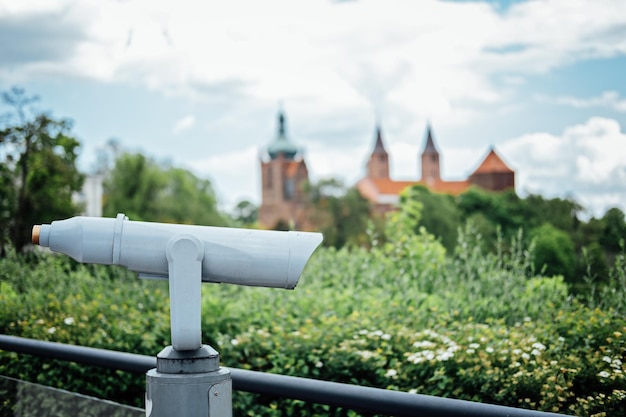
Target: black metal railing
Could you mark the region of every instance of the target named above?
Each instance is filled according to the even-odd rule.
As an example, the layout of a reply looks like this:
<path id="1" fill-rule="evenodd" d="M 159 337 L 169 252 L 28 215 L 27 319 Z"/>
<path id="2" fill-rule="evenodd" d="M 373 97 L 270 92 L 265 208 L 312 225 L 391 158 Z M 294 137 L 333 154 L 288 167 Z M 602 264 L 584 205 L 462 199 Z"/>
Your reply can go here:
<path id="1" fill-rule="evenodd" d="M 252 371 L 230 368 L 233 382 L 233 389 L 242 391 L 341 407 L 363 412 L 399 416 L 476 417 L 555 417 L 564 415 L 509 407 L 381 389 Z M 0 350 L 9 351 L 135 373 L 144 373 L 156 366 L 156 358 L 142 355 L 22 338 L 0 334 Z"/>

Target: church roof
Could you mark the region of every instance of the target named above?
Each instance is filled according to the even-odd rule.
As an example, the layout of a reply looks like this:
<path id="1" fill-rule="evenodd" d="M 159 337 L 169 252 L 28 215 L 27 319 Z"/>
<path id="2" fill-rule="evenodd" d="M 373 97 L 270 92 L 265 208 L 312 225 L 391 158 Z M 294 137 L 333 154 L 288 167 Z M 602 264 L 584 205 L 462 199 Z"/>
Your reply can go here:
<path id="1" fill-rule="evenodd" d="M 502 173 L 506 173 L 513 172 L 511 168 L 507 166 L 492 147 L 489 152 L 485 158 L 478 167 L 473 173 L 472 175 L 479 174 Z"/>
<path id="2" fill-rule="evenodd" d="M 271 159 L 277 158 L 279 154 L 283 154 L 286 159 L 293 160 L 298 152 L 298 148 L 288 138 L 286 134 L 286 127 L 285 116 L 281 110 L 278 117 L 278 130 L 276 138 L 271 142 L 267 149 L 267 151 Z"/>
<path id="3" fill-rule="evenodd" d="M 386 152 L 382 139 L 382 136 L 381 127 L 379 126 L 378 125 L 377 129 L 375 146 L 373 151 L 372 154 L 387 154 L 387 150 Z"/>
<path id="4" fill-rule="evenodd" d="M 359 182 L 358 187 L 360 191 L 373 201 L 380 202 L 381 196 L 398 195 L 405 189 L 414 185 L 423 184 L 421 181 L 397 181 L 387 178 L 364 178 Z M 438 181 L 427 187 L 433 192 L 455 195 L 459 195 L 468 190 L 471 184 L 468 180 L 462 180 L 460 181 Z"/>
<path id="5" fill-rule="evenodd" d="M 427 138 L 425 146 L 423 152 L 425 154 L 438 153 L 438 152 L 435 146 L 432 134 L 432 132 L 430 124 L 427 127 Z"/>

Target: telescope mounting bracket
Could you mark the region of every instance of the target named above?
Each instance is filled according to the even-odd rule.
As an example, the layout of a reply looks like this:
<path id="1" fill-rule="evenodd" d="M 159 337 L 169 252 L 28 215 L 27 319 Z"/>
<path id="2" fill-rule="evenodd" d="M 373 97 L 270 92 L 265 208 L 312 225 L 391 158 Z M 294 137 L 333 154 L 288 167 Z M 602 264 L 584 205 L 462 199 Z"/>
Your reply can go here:
<path id="1" fill-rule="evenodd" d="M 202 273 L 202 262 L 204 255 L 204 245 L 197 237 L 189 234 L 177 234 L 169 240 L 166 247 L 166 256 L 168 264 L 169 282 L 170 311 L 172 346 L 176 351 L 187 351 L 199 349 L 202 345 L 201 338 L 201 295 Z"/>

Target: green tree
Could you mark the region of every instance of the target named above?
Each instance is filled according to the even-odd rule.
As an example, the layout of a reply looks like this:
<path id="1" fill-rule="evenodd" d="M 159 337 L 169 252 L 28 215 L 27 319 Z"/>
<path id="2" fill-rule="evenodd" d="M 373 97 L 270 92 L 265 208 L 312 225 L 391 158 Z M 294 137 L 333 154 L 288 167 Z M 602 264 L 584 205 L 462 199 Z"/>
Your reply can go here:
<path id="1" fill-rule="evenodd" d="M 497 238 L 496 233 L 498 225 L 504 235 L 508 237 L 515 236 L 520 228 L 524 227 L 527 220 L 523 211 L 523 203 L 512 189 L 504 192 L 490 192 L 473 186 L 469 190 L 457 197 L 457 202 L 462 214 L 462 218 L 465 220 L 480 218 L 477 224 L 481 224 L 484 232 L 488 231 L 492 232 L 488 234 L 483 234 L 483 238 L 494 244 Z M 486 227 L 485 221 L 491 222 L 492 227 Z"/>
<path id="2" fill-rule="evenodd" d="M 576 255 L 574 245 L 569 235 L 563 231 L 548 223 L 546 223 L 534 229 L 530 233 L 531 239 L 534 241 L 535 249 L 533 262 L 536 269 L 541 270 L 545 269 L 544 273 L 549 276 L 562 275 L 566 280 L 573 281 L 576 262 Z"/>
<path id="3" fill-rule="evenodd" d="M 258 207 L 253 203 L 248 200 L 242 200 L 236 205 L 234 209 L 233 216 L 234 220 L 239 224 L 245 226 L 249 226 L 253 225 L 257 222 L 258 218 Z"/>
<path id="4" fill-rule="evenodd" d="M 44 113 L 36 112 L 31 105 L 39 99 L 35 96 L 26 96 L 25 90 L 16 87 L 2 94 L 2 102 L 11 109 L 3 118 L 3 122 L 0 126 L 0 214 L 0 238 L 3 242 L 10 241 L 19 251 L 30 242 L 32 225 L 74 215 L 80 210 L 72 201 L 72 195 L 81 188 L 83 179 L 76 166 L 77 152 L 80 145 L 78 140 L 71 135 L 72 123 L 66 119 L 57 120 Z"/>
<path id="5" fill-rule="evenodd" d="M 546 199 L 539 195 L 531 195 L 522 200 L 525 222 L 529 228 L 537 227 L 544 223 L 548 223 L 561 230 L 571 234 L 576 230 L 579 224 L 578 213 L 582 210 L 582 206 L 570 199 L 552 198 L 554 199 Z"/>
<path id="6" fill-rule="evenodd" d="M 348 245 L 364 245 L 368 242 L 367 229 L 370 218 L 370 207 L 368 201 L 361 196 L 356 188 L 348 188 L 338 179 L 324 179 L 315 184 L 309 184 L 307 190 L 312 206 L 312 222 L 324 235 L 324 244 L 338 248 Z"/>
<path id="7" fill-rule="evenodd" d="M 452 251 L 456 245 L 458 229 L 461 224 L 461 219 L 460 212 L 454 199 L 451 195 L 445 194 L 432 193 L 425 187 L 421 185 L 416 185 L 409 188 L 402 193 L 400 202 L 401 206 L 405 206 L 409 205 L 411 201 L 418 201 L 421 205 L 421 209 L 419 215 L 418 227 L 422 226 L 430 233 L 440 239 L 442 244 L 447 250 Z M 413 232 L 417 233 L 419 228 L 414 228 Z"/>
<path id="8" fill-rule="evenodd" d="M 121 211 L 134 220 L 209 225 L 225 225 L 226 221 L 217 208 L 216 196 L 209 180 L 197 178 L 194 174 L 181 168 L 161 166 L 153 160 L 141 154 L 121 153 L 104 183 L 104 215 L 110 217 Z"/>
<path id="9" fill-rule="evenodd" d="M 617 208 L 610 208 L 601 219 L 603 224 L 600 239 L 600 243 L 608 250 L 614 253 L 616 253 L 624 249 L 624 245 L 626 238 L 626 225 L 624 212 Z"/>

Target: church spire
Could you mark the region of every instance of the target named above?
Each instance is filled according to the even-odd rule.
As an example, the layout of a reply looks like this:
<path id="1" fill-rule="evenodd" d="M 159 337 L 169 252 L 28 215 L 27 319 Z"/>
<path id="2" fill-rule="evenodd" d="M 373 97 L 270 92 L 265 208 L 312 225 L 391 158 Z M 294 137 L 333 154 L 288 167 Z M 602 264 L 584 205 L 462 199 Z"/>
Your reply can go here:
<path id="1" fill-rule="evenodd" d="M 389 157 L 387 152 L 385 149 L 382 137 L 382 130 L 380 124 L 378 124 L 376 130 L 376 136 L 374 148 L 367 164 L 367 177 L 375 179 L 389 179 Z"/>
<path id="2" fill-rule="evenodd" d="M 276 159 L 281 153 L 287 160 L 293 160 L 298 152 L 298 148 L 289 139 L 286 132 L 286 120 L 283 109 L 281 109 L 278 114 L 278 126 L 276 138 L 269 145 L 267 150 L 271 159 Z"/>
<path id="3" fill-rule="evenodd" d="M 432 131 L 430 123 L 428 123 L 427 126 L 427 138 L 423 153 L 427 153 L 430 154 L 434 153 L 438 154 L 438 150 L 437 150 L 433 140 Z"/>
<path id="4" fill-rule="evenodd" d="M 373 154 L 387 154 L 382 139 L 382 133 L 380 125 L 377 125 L 376 134 L 375 146 L 374 147 Z"/>
<path id="5" fill-rule="evenodd" d="M 279 112 L 278 121 L 278 137 L 281 138 L 285 138 L 286 136 L 285 118 L 284 113 L 281 108 Z"/>
<path id="6" fill-rule="evenodd" d="M 427 124 L 426 142 L 421 157 L 421 181 L 425 183 L 427 186 L 432 187 L 441 180 L 440 175 L 440 162 L 439 153 L 435 145 L 432 133 L 432 129 L 430 123 Z"/>

